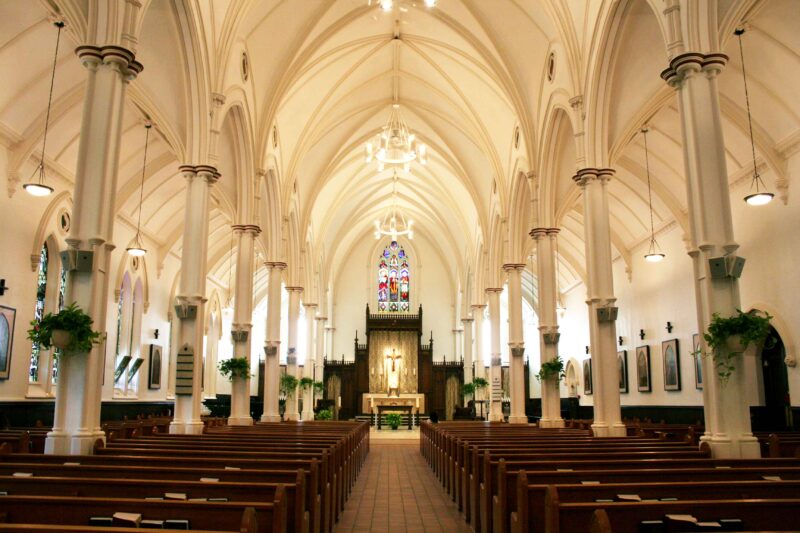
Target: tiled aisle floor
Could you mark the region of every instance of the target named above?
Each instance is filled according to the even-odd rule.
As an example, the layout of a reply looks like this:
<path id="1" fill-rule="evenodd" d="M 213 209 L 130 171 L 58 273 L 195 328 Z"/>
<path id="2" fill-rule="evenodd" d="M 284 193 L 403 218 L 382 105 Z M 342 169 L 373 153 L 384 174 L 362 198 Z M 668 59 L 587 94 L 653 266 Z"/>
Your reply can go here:
<path id="1" fill-rule="evenodd" d="M 470 529 L 420 454 L 418 441 L 390 443 L 372 440 L 370 444 L 370 450 L 366 464 L 359 477 L 334 533 L 365 533 L 370 532 L 393 533 L 470 533 Z"/>

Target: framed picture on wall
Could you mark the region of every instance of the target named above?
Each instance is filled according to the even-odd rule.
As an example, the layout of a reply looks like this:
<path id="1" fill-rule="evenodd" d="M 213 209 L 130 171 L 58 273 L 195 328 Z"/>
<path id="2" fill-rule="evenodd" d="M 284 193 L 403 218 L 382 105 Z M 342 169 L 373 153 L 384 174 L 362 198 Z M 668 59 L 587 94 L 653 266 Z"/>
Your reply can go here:
<path id="1" fill-rule="evenodd" d="M 637 390 L 640 392 L 651 392 L 652 388 L 650 370 L 650 351 L 648 345 L 636 347 L 637 386 Z"/>
<path id="2" fill-rule="evenodd" d="M 162 355 L 162 348 L 160 345 L 150 344 L 149 347 L 148 384 L 148 388 L 152 390 L 156 390 L 161 388 L 161 377 Z"/>
<path id="3" fill-rule="evenodd" d="M 583 368 L 584 390 L 584 394 L 591 395 L 593 390 L 592 373 L 592 362 L 590 358 L 583 361 Z"/>
<path id="4" fill-rule="evenodd" d="M 681 390 L 680 370 L 678 344 L 678 339 L 673 339 L 662 342 L 662 351 L 664 378 L 664 389 L 667 391 L 677 391 Z"/>
<path id="5" fill-rule="evenodd" d="M 0 305 L 0 379 L 8 379 L 10 374 L 10 361 L 12 352 L 15 321 L 16 310 L 12 308 Z"/>
<path id="6" fill-rule="evenodd" d="M 701 390 L 703 389 L 703 378 L 702 359 L 703 355 L 701 352 L 701 340 L 699 334 L 693 334 L 692 340 L 693 342 L 693 354 L 692 352 L 695 374 L 695 381 L 696 389 Z"/>
<path id="7" fill-rule="evenodd" d="M 618 362 L 619 384 L 619 389 L 620 393 L 629 393 L 628 380 L 627 353 L 626 349 L 618 352 Z"/>

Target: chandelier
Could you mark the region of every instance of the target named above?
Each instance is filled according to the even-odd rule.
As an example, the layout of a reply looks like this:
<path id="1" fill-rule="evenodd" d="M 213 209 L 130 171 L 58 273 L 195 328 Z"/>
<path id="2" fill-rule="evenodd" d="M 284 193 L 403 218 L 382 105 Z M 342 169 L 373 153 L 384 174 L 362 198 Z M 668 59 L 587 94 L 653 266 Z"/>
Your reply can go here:
<path id="1" fill-rule="evenodd" d="M 402 118 L 399 104 L 394 102 L 389 119 L 386 124 L 376 136 L 365 144 L 365 163 L 371 163 L 373 159 L 377 160 L 379 171 L 383 171 L 387 165 L 402 166 L 404 171 L 408 172 L 412 161 L 417 160 L 423 165 L 427 163 L 427 149 L 425 145 L 416 141 L 416 136 L 409 129 Z"/>
<path id="2" fill-rule="evenodd" d="M 136 234 L 126 249 L 127 253 L 132 256 L 137 257 L 144 256 L 147 252 L 144 246 L 141 234 L 141 217 L 143 202 L 143 192 L 147 158 L 147 153 L 150 130 L 152 126 L 151 122 L 147 121 L 145 124 L 146 132 L 143 161 L 138 214 Z"/>
<path id="3" fill-rule="evenodd" d="M 398 177 L 395 170 L 392 179 L 392 204 L 382 219 L 374 222 L 375 228 L 374 235 L 376 240 L 384 236 L 391 236 L 392 240 L 396 241 L 398 236 L 407 236 L 409 239 L 413 239 L 413 220 L 406 220 L 402 213 L 397 211 L 396 184 Z"/>
<path id="4" fill-rule="evenodd" d="M 649 166 L 649 154 L 647 142 L 647 135 L 649 128 L 645 125 L 641 130 L 644 140 L 648 195 L 648 200 L 650 219 L 650 225 L 651 229 L 650 242 L 647 254 L 644 257 L 646 261 L 654 263 L 662 261 L 665 257 L 665 255 L 660 248 L 655 238 L 654 227 L 652 201 L 651 182 Z"/>
<path id="5" fill-rule="evenodd" d="M 367 0 L 367 5 L 370 6 L 374 5 L 378 5 L 383 12 L 389 12 L 393 10 L 395 4 L 394 0 Z M 426 8 L 431 8 L 435 7 L 439 0 L 424 0 L 423 2 Z"/>

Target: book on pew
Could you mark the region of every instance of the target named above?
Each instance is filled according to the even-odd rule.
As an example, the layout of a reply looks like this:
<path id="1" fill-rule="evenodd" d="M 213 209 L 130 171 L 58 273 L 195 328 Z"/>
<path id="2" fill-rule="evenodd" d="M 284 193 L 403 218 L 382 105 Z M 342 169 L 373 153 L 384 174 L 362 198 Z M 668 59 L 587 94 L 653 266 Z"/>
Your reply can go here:
<path id="1" fill-rule="evenodd" d="M 143 498 L 146 500 L 155 501 L 163 501 L 164 499 L 164 497 L 162 497 L 158 496 L 160 497 L 147 497 Z"/>
<path id="2" fill-rule="evenodd" d="M 89 526 L 105 527 L 103 526 L 108 527 L 112 526 L 113 522 L 113 517 L 108 517 L 96 516 L 89 518 Z"/>
<path id="3" fill-rule="evenodd" d="M 706 521 L 704 522 L 697 522 L 696 527 L 698 531 L 718 531 L 722 530 L 722 526 L 719 522 L 715 521 Z"/>
<path id="4" fill-rule="evenodd" d="M 204 498 L 200 497 L 202 498 L 189 498 L 188 501 L 193 502 L 205 502 L 209 501 L 208 498 Z"/>
<path id="5" fill-rule="evenodd" d="M 184 493 L 172 493 L 168 492 L 164 494 L 164 498 L 168 500 L 187 500 L 187 495 Z"/>
<path id="6" fill-rule="evenodd" d="M 169 519 L 164 521 L 164 529 L 189 530 L 190 528 L 189 524 L 189 520 L 183 519 Z"/>
<path id="7" fill-rule="evenodd" d="M 224 470 L 241 470 L 241 468 L 239 467 L 226 466 L 225 465 Z"/>
<path id="8" fill-rule="evenodd" d="M 592 480 L 585 480 L 581 481 L 581 484 L 586 485 L 599 485 L 600 483 L 600 481 Z"/>
<path id="9" fill-rule="evenodd" d="M 780 476 L 778 475 L 765 475 L 761 477 L 763 480 L 772 481 L 780 481 L 782 480 Z"/>
<path id="10" fill-rule="evenodd" d="M 638 502 L 642 501 L 642 499 L 639 495 L 635 494 L 617 494 L 617 496 L 618 500 L 623 501 L 631 501 Z"/>
<path id="11" fill-rule="evenodd" d="M 595 499 L 595 502 L 598 503 L 614 503 L 614 501 L 613 499 L 609 499 L 602 498 L 598 499 Z"/>
<path id="12" fill-rule="evenodd" d="M 664 533 L 665 523 L 661 520 L 646 520 L 639 523 L 638 533 Z"/>
<path id="13" fill-rule="evenodd" d="M 678 522 L 691 523 L 696 524 L 698 520 L 693 515 L 683 514 L 668 514 L 664 516 L 668 521 Z"/>
<path id="14" fill-rule="evenodd" d="M 727 519 L 719 519 L 718 521 L 722 527 L 722 531 L 744 531 L 744 525 L 741 519 L 735 518 L 729 518 Z"/>
<path id="15" fill-rule="evenodd" d="M 148 520 L 142 520 L 140 524 L 140 528 L 160 529 L 164 529 L 164 520 L 155 520 L 152 519 Z"/>
<path id="16" fill-rule="evenodd" d="M 23 472 L 13 472 L 12 477 L 24 478 L 33 477 L 33 473 Z"/>
<path id="17" fill-rule="evenodd" d="M 214 483 L 219 482 L 219 478 L 201 477 L 200 480 L 202 482 L 210 483 Z"/>
<path id="18" fill-rule="evenodd" d="M 0 491 L 0 496 L 8 496 L 8 492 L 6 491 Z"/>
<path id="19" fill-rule="evenodd" d="M 66 466 L 78 466 L 81 464 L 78 462 L 64 462 L 63 465 Z"/>
<path id="20" fill-rule="evenodd" d="M 141 514 L 137 513 L 117 512 L 113 514 L 113 527 L 131 527 L 138 528 L 140 525 L 142 519 Z"/>
<path id="21" fill-rule="evenodd" d="M 210 502 L 229 502 L 229 499 L 226 497 L 217 497 L 215 498 L 207 498 L 207 501 Z"/>

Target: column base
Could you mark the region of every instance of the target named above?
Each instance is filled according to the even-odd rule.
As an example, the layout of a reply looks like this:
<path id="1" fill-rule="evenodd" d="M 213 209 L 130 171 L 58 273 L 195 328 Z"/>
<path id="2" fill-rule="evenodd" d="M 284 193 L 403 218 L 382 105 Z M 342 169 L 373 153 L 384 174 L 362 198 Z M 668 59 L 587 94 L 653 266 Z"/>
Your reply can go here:
<path id="1" fill-rule="evenodd" d="M 85 431 L 79 431 L 70 436 L 70 446 L 69 455 L 90 455 L 94 449 L 94 446 L 97 439 L 95 434 L 93 432 Z"/>
<path id="2" fill-rule="evenodd" d="M 313 411 L 304 411 L 302 414 L 302 420 L 305 421 L 313 421 L 315 416 Z"/>
<path id="3" fill-rule="evenodd" d="M 708 443 L 711 449 L 712 458 L 717 459 L 756 458 L 761 458 L 761 452 L 759 443 L 757 439 L 751 435 L 742 435 L 733 438 L 723 434 L 718 435 L 704 436 L 700 439 L 701 444 L 704 442 Z"/>
<path id="4" fill-rule="evenodd" d="M 284 416 L 284 420 L 289 421 L 298 421 L 299 419 L 299 414 L 297 413 L 285 413 Z"/>
<path id="5" fill-rule="evenodd" d="M 565 423 L 562 418 L 552 419 L 547 419 L 543 418 L 539 420 L 539 428 L 565 428 Z"/>
<path id="6" fill-rule="evenodd" d="M 524 415 L 511 415 L 513 416 L 509 416 L 509 418 L 508 422 L 511 424 L 527 424 L 528 422 L 528 417 Z"/>
<path id="7" fill-rule="evenodd" d="M 169 425 L 169 434 L 202 434 L 204 427 L 203 421 L 197 421 L 174 421 Z"/>
<path id="8" fill-rule="evenodd" d="M 280 415 L 271 415 L 265 414 L 261 416 L 260 422 L 270 423 L 281 422 L 281 418 Z"/>
<path id="9" fill-rule="evenodd" d="M 69 437 L 66 432 L 60 431 L 52 431 L 47 433 L 45 444 L 45 454 L 58 455 L 69 455 L 70 446 Z"/>
<path id="10" fill-rule="evenodd" d="M 598 424 L 592 424 L 591 428 L 595 437 L 625 437 L 627 434 L 627 427 L 623 424 L 620 423 L 609 426 L 605 423 L 600 423 Z"/>
<path id="11" fill-rule="evenodd" d="M 232 416 L 227 419 L 228 425 L 243 426 L 249 426 L 253 425 L 253 421 L 252 417 L 234 417 Z"/>

